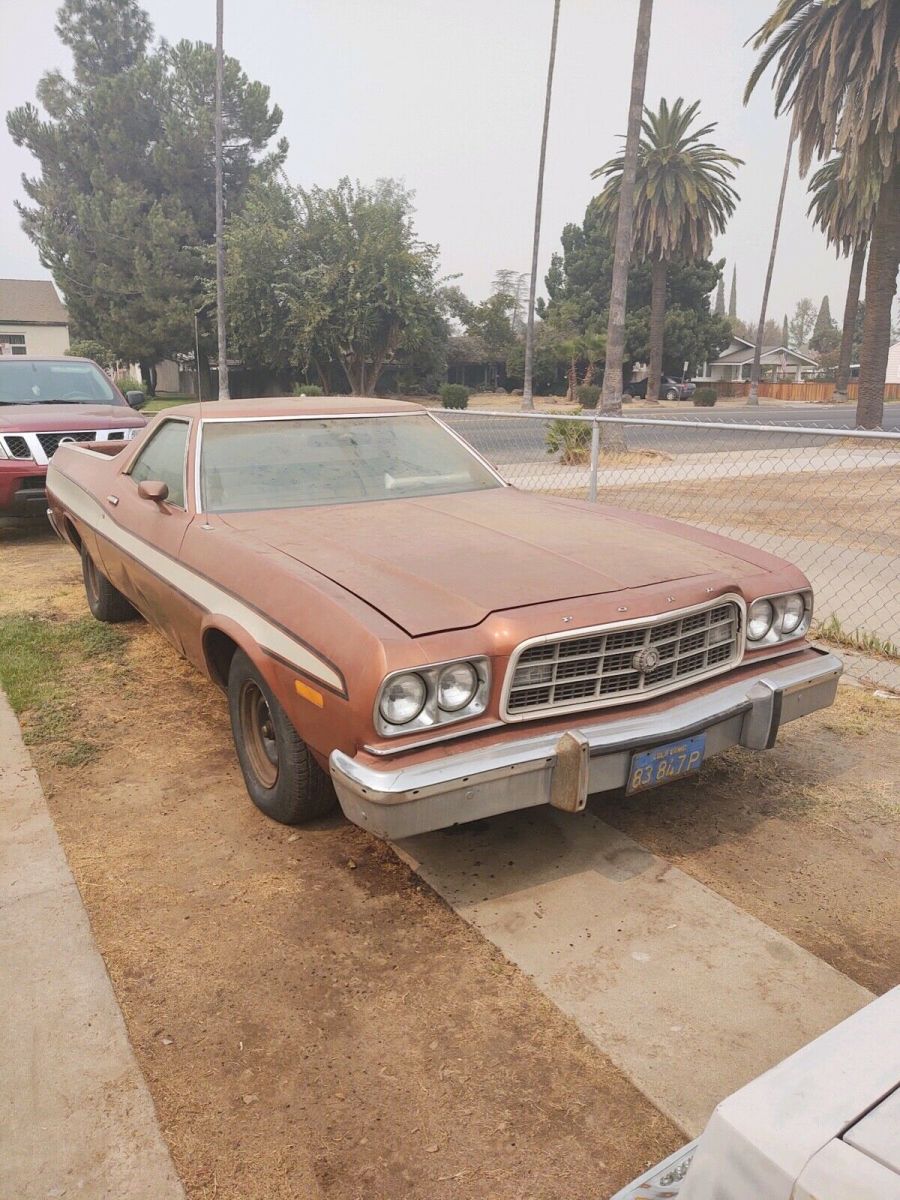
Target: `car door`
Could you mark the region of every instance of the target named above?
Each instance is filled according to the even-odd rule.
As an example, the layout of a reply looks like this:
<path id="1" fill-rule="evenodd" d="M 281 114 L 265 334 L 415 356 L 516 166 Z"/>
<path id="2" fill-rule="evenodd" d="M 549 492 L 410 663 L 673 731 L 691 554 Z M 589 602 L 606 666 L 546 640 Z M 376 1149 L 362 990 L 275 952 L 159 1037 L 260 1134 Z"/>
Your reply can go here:
<path id="1" fill-rule="evenodd" d="M 138 610 L 184 653 L 186 643 L 193 640 L 202 612 L 178 586 L 180 549 L 193 515 L 188 479 L 191 420 L 185 417 L 165 417 L 116 479 L 115 485 L 103 500 L 120 533 L 115 542 L 103 545 L 103 566 L 111 582 L 125 594 Z M 141 482 L 163 482 L 169 491 L 165 500 L 154 501 L 138 494 Z"/>

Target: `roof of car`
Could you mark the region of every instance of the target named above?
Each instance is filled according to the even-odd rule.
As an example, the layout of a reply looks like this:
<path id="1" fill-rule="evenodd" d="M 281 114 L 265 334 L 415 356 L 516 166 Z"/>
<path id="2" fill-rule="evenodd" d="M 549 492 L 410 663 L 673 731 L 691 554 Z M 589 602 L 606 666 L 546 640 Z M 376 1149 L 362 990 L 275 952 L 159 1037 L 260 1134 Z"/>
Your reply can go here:
<path id="1" fill-rule="evenodd" d="M 342 396 L 315 397 L 298 396 L 288 397 L 211 401 L 187 404 L 166 410 L 169 414 L 202 415 L 204 420 L 228 418 L 253 418 L 262 419 L 290 416 L 309 416 L 378 415 L 426 411 L 419 405 L 404 401 Z"/>

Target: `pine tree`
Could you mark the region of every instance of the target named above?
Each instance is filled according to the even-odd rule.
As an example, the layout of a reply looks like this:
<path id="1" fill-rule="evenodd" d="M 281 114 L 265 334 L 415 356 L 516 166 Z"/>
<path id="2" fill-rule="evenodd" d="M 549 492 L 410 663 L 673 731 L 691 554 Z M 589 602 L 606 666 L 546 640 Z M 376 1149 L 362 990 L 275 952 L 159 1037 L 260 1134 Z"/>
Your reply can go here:
<path id="1" fill-rule="evenodd" d="M 785 348 L 789 348 L 789 326 L 787 313 L 784 316 L 782 330 L 782 346 Z"/>
<path id="2" fill-rule="evenodd" d="M 78 336 L 96 339 L 118 356 L 146 367 L 178 351 L 192 349 L 194 311 L 208 294 L 213 265 L 211 249 L 215 233 L 213 106 L 215 55 L 211 45 L 185 41 L 153 47 L 151 21 L 135 0 L 64 0 L 56 26 L 73 59 L 73 80 L 53 71 L 41 78 L 36 93 L 44 112 L 28 103 L 8 113 L 7 125 L 15 143 L 30 150 L 40 167 L 37 176 L 23 181 L 28 202 L 19 206 L 22 224 L 63 293 Z M 260 158 L 281 124 L 281 110 L 269 104 L 269 88 L 248 79 L 235 59 L 225 62 L 225 214 L 238 212 L 252 178 L 284 161 L 286 142 L 266 158 Z"/>
<path id="3" fill-rule="evenodd" d="M 830 328 L 833 324 L 830 312 L 829 296 L 825 295 L 821 303 L 813 330 L 811 344 L 813 339 L 817 338 L 822 332 Z"/>
<path id="4" fill-rule="evenodd" d="M 736 265 L 733 269 L 730 294 L 728 313 L 729 318 L 733 319 L 737 319 L 737 303 L 736 280 Z"/>
<path id="5" fill-rule="evenodd" d="M 725 304 L 724 281 L 722 276 L 720 275 L 718 282 L 714 310 L 715 315 L 720 316 L 724 316 L 725 312 Z"/>

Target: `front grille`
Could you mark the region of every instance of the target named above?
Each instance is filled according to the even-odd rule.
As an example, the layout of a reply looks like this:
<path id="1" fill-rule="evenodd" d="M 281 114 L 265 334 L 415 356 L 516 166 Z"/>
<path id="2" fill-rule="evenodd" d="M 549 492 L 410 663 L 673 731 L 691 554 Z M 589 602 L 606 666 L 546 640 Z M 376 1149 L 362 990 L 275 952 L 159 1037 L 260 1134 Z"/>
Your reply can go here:
<path id="1" fill-rule="evenodd" d="M 7 450 L 11 457 L 15 458 L 28 459 L 31 455 L 28 445 L 24 437 L 13 435 L 7 435 L 4 440 Z"/>
<path id="2" fill-rule="evenodd" d="M 737 603 L 728 599 L 678 617 L 661 617 L 628 627 L 558 638 L 530 646 L 513 655 L 509 670 L 510 683 L 505 708 L 508 716 L 562 708 L 589 707 L 619 702 L 675 688 L 706 675 L 716 673 L 740 659 L 742 632 L 741 609 Z"/>
<path id="3" fill-rule="evenodd" d="M 37 435 L 42 448 L 48 459 L 53 455 L 63 440 L 71 440 L 77 442 L 91 442 L 96 440 L 97 435 L 95 431 L 66 431 L 55 433 L 41 433 Z"/>

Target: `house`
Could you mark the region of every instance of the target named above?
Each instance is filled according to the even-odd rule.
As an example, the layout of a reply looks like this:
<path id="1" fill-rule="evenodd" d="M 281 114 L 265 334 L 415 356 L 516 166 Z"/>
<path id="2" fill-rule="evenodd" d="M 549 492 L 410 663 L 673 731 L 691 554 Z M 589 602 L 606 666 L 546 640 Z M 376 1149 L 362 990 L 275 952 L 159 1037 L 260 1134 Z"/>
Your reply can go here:
<path id="1" fill-rule="evenodd" d="M 761 369 L 761 378 L 779 381 L 798 382 L 815 374 L 819 368 L 816 360 L 798 351 L 782 346 L 763 346 L 760 363 Z M 696 381 L 730 381 L 749 380 L 754 356 L 754 344 L 733 334 L 730 345 L 713 361 L 703 364 L 702 374 L 695 375 Z"/>
<path id="2" fill-rule="evenodd" d="M 62 356 L 68 349 L 70 344 L 67 312 L 51 280 L 0 279 L 0 354 Z"/>
<path id="3" fill-rule="evenodd" d="M 889 350 L 886 374 L 886 384 L 900 384 L 900 340 L 891 345 Z"/>

